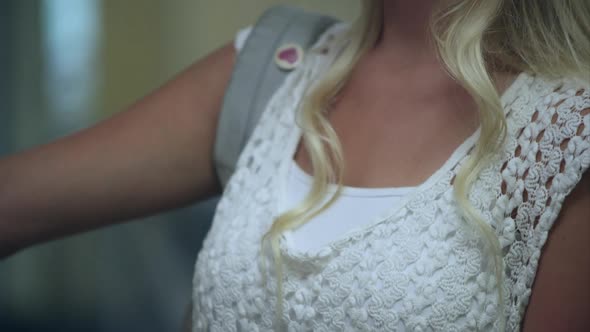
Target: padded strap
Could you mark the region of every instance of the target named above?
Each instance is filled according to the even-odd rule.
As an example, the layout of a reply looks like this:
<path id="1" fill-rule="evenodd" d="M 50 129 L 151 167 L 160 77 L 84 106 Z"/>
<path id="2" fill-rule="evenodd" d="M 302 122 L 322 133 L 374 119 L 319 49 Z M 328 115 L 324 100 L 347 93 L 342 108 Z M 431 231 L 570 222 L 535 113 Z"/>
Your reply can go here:
<path id="1" fill-rule="evenodd" d="M 277 49 L 288 42 L 298 44 L 305 50 L 311 47 L 323 32 L 337 21 L 335 18 L 308 12 L 291 6 L 280 5 L 271 8 L 265 12 L 257 22 L 238 56 L 229 86 L 225 95 L 218 125 L 214 150 L 214 159 L 217 172 L 223 188 L 233 173 L 238 159 L 240 155 L 269 100 L 284 80 L 288 73 L 280 69 L 274 62 L 274 56 Z"/>

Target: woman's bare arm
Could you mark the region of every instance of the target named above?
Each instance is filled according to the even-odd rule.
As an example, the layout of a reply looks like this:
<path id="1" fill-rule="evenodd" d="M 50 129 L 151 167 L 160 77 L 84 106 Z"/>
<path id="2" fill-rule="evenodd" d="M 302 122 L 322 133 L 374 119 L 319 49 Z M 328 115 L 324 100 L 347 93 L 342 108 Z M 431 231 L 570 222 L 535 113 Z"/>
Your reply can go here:
<path id="1" fill-rule="evenodd" d="M 548 331 L 590 331 L 590 319 L 588 315 L 590 309 L 590 172 L 587 172 L 565 200 L 548 239 L 540 259 L 538 270 L 532 289 L 532 293 L 523 323 L 523 331 L 543 332 Z"/>
<path id="2" fill-rule="evenodd" d="M 212 159 L 213 144 L 221 102 L 232 71 L 235 55 L 234 46 L 229 44 L 190 67 L 164 86 L 139 101 L 124 111 L 90 128 L 51 143 L 20 153 L 0 159 L 0 258 L 29 245 L 182 206 L 213 195 L 219 190 Z"/>

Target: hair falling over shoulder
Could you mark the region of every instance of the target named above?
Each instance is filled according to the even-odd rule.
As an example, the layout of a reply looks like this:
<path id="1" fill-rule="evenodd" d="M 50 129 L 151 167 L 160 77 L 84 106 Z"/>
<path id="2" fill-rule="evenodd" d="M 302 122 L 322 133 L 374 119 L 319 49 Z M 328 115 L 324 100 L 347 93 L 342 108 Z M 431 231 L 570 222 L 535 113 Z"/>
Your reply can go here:
<path id="1" fill-rule="evenodd" d="M 467 222 L 480 233 L 489 253 L 498 285 L 502 285 L 504 277 L 502 254 L 499 241 L 494 231 L 470 203 L 467 195 L 472 183 L 482 169 L 490 164 L 492 156 L 502 148 L 505 139 L 507 127 L 501 100 L 492 80 L 495 71 L 522 72 L 554 78 L 571 76 L 590 82 L 590 2 L 583 0 L 452 0 L 440 5 L 431 15 L 430 28 L 440 58 L 450 76 L 462 85 L 476 102 L 480 121 L 480 136 L 473 151 L 453 181 L 454 196 Z M 340 143 L 324 112 L 347 80 L 359 59 L 376 44 L 383 27 L 383 0 L 361 0 L 361 12 L 351 29 L 350 42 L 321 81 L 307 95 L 300 109 L 300 124 L 303 129 L 303 142 L 312 162 L 314 176 L 311 191 L 299 205 L 279 216 L 263 238 L 261 245 L 270 244 L 274 259 L 277 281 L 277 318 L 282 316 L 283 280 L 282 261 L 279 249 L 279 238 L 284 231 L 299 227 L 329 207 L 341 194 L 344 165 Z M 505 326 L 503 287 L 498 286 L 500 325 Z M 338 188 L 323 205 L 329 183 L 336 183 Z"/>

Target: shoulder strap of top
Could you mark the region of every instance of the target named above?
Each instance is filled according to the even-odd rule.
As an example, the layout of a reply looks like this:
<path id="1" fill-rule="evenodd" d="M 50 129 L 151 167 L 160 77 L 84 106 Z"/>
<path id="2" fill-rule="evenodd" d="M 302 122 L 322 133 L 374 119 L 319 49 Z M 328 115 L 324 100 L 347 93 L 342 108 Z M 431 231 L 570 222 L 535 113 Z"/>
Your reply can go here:
<path id="1" fill-rule="evenodd" d="M 279 68 L 275 63 L 274 58 L 277 49 L 281 46 L 288 43 L 298 44 L 305 50 L 309 48 L 325 30 L 337 21 L 335 18 L 305 11 L 291 6 L 280 5 L 268 9 L 256 23 L 238 56 L 229 86 L 225 94 L 218 124 L 214 152 L 214 161 L 219 179 L 224 187 L 234 171 L 239 156 L 268 101 L 289 73 Z"/>

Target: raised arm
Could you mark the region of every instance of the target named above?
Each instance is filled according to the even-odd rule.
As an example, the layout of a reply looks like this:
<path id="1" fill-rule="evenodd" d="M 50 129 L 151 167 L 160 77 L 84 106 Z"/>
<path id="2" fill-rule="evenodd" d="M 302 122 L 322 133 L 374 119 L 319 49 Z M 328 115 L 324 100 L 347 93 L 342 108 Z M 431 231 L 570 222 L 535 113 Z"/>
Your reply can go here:
<path id="1" fill-rule="evenodd" d="M 56 141 L 30 150 L 0 159 L 0 258 L 30 245 L 187 205 L 192 202 L 212 196 L 220 190 L 213 166 L 212 155 L 215 132 L 223 95 L 230 78 L 235 56 L 234 46 L 229 44 L 194 64 L 168 83 L 118 114 L 92 127 Z"/>

